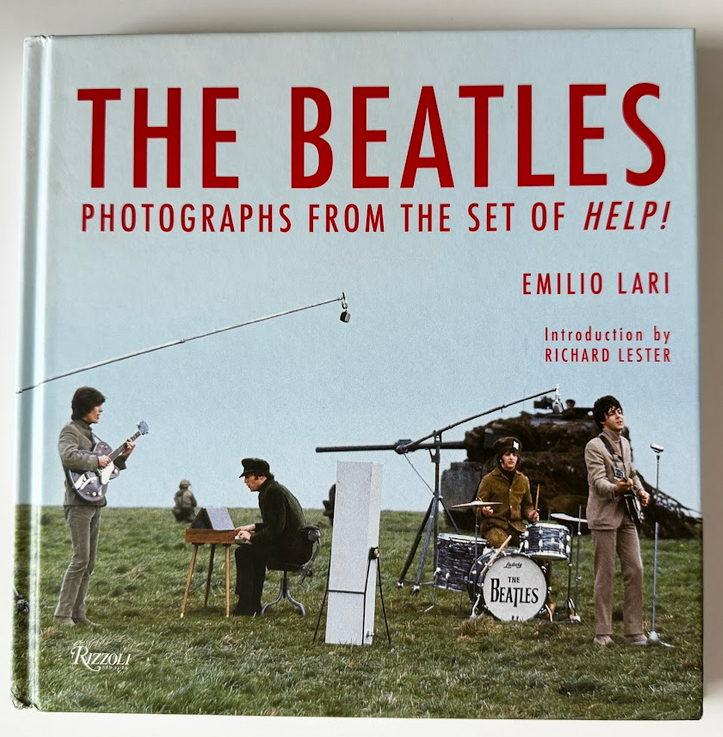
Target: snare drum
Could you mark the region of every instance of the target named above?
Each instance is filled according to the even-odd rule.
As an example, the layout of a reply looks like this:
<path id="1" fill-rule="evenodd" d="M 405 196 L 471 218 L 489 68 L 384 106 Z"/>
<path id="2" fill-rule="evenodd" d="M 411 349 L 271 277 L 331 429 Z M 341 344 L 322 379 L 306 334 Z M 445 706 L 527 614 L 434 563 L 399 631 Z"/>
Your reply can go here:
<path id="1" fill-rule="evenodd" d="M 468 593 L 476 614 L 484 607 L 498 620 L 507 621 L 527 620 L 535 616 L 545 606 L 547 587 L 544 572 L 536 562 L 526 555 L 515 551 L 503 550 L 492 564 L 487 567 L 497 550 L 489 550 L 477 559 L 469 572 L 468 583 Z"/>
<path id="2" fill-rule="evenodd" d="M 476 537 L 476 556 L 475 552 L 475 537 L 452 534 L 440 533 L 437 539 L 437 566 L 434 578 L 434 585 L 439 588 L 445 588 L 458 591 L 466 591 L 468 576 L 476 557 L 483 553 L 487 548 L 487 542 L 484 538 Z"/>
<path id="3" fill-rule="evenodd" d="M 562 525 L 551 523 L 536 523 L 528 525 L 525 531 L 520 536 L 521 546 L 520 550 L 531 558 L 538 560 L 568 560 L 570 555 L 571 536 L 567 528 Z"/>

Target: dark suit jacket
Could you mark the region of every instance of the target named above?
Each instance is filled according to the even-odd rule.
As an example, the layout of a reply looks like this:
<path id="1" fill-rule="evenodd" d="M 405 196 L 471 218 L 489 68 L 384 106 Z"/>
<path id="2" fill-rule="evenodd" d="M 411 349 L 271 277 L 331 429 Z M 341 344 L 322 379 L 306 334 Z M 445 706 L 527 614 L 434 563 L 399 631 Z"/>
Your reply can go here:
<path id="1" fill-rule="evenodd" d="M 267 550 L 271 560 L 293 563 L 305 563 L 309 556 L 309 542 L 302 534 L 302 528 L 306 524 L 302 508 L 295 496 L 284 486 L 271 477 L 260 486 L 258 502 L 263 522 L 256 525 L 256 530 L 251 537 L 251 543 Z"/>

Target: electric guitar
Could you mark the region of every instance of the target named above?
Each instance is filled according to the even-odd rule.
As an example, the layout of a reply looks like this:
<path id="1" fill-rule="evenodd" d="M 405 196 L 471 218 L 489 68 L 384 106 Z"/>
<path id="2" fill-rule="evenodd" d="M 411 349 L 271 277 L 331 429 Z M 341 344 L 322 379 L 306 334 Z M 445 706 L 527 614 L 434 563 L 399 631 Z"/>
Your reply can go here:
<path id="1" fill-rule="evenodd" d="M 634 523 L 639 526 L 643 524 L 644 516 L 640 499 L 634 491 L 630 490 L 622 494 L 623 500 L 628 514 Z M 628 480 L 624 473 L 615 465 L 613 469 L 616 478 L 624 481 Z"/>
<path id="2" fill-rule="evenodd" d="M 105 498 L 108 482 L 117 477 L 121 470 L 114 464 L 115 459 L 124 453 L 127 448 L 127 440 L 115 450 L 111 450 L 108 444 L 102 441 L 98 441 L 91 451 L 84 451 L 97 456 L 107 456 L 111 459 L 106 467 L 91 471 L 75 471 L 71 469 L 65 469 L 66 477 L 74 491 L 84 500 L 90 502 L 98 502 Z M 138 431 L 128 439 L 133 442 L 139 437 L 148 433 L 148 425 L 144 420 L 137 424 Z"/>

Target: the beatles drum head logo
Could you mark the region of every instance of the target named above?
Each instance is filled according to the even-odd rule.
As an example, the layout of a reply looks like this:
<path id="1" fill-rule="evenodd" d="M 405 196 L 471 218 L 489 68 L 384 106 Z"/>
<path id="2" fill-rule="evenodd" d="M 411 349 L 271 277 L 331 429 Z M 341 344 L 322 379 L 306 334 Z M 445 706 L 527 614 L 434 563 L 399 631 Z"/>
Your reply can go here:
<path id="1" fill-rule="evenodd" d="M 507 621 L 528 619 L 535 616 L 545 604 L 546 582 L 544 574 L 536 562 L 523 555 L 512 554 L 497 559 L 490 567 L 485 575 L 483 583 L 483 597 L 485 606 L 498 619 Z"/>

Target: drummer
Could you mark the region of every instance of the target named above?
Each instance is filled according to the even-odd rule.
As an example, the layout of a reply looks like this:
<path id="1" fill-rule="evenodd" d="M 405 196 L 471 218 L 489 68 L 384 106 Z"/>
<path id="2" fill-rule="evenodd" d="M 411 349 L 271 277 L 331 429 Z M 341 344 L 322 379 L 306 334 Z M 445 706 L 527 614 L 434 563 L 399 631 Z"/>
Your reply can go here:
<path id="1" fill-rule="evenodd" d="M 497 467 L 482 478 L 477 491 L 477 500 L 482 501 L 496 502 L 495 506 L 485 506 L 481 508 L 483 518 L 480 523 L 480 533 L 491 547 L 501 547 L 508 536 L 512 536 L 509 547 L 518 547 L 520 535 L 526 528 L 525 520 L 534 523 L 539 522 L 539 514 L 532 504 L 529 478 L 516 469 L 520 461 L 521 443 L 516 437 L 504 437 L 496 441 L 493 447 L 497 461 Z"/>

